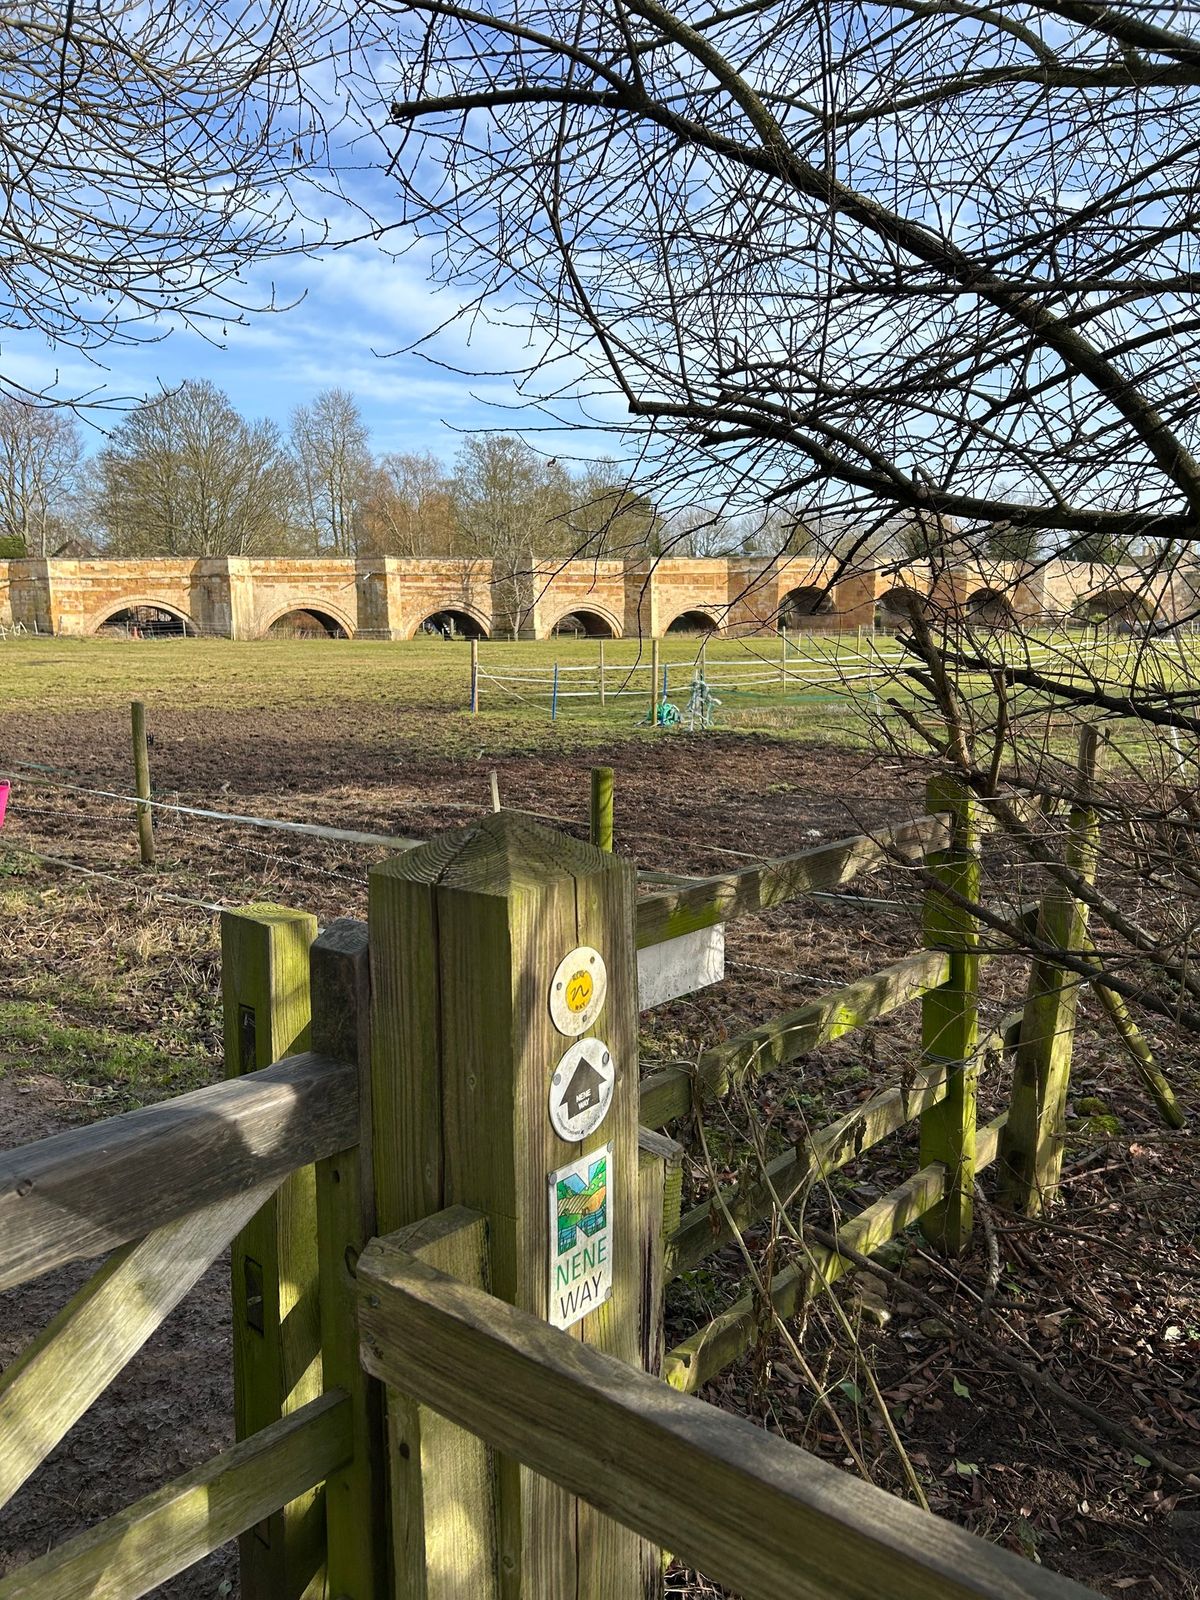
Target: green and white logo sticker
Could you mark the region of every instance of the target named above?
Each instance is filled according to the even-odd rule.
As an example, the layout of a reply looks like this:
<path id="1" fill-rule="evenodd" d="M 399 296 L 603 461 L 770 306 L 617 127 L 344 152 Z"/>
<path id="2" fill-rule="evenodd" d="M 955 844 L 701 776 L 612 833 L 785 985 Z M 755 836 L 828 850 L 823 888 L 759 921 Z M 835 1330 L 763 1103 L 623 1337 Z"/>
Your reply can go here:
<path id="1" fill-rule="evenodd" d="M 548 1320 L 558 1328 L 567 1329 L 608 1300 L 612 1292 L 612 1221 L 610 1199 L 613 1165 L 613 1145 L 580 1157 L 548 1176 L 550 1242 Z"/>

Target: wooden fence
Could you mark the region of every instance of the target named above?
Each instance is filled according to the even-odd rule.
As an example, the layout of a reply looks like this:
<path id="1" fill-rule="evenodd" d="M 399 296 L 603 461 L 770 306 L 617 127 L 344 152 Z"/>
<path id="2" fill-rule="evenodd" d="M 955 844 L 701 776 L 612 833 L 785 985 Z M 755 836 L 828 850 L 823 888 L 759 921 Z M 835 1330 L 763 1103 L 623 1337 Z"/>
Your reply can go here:
<path id="1" fill-rule="evenodd" d="M 224 915 L 225 1082 L 0 1155 L 0 1289 L 76 1260 L 108 1259 L 0 1380 L 0 1505 L 6 1503 L 211 1264 L 231 1248 L 237 1443 L 206 1464 L 0 1580 L 0 1597 L 139 1596 L 236 1536 L 245 1600 L 332 1596 L 631 1600 L 660 1593 L 665 1547 L 747 1597 L 1082 1597 L 1087 1591 L 857 1480 L 687 1394 L 748 1347 L 760 1319 L 752 1301 L 735 1305 L 677 1349 L 662 1353 L 664 1286 L 769 1208 L 915 1118 L 922 1124 L 918 1171 L 843 1228 L 838 1239 L 866 1253 L 917 1218 L 940 1249 L 961 1250 L 970 1231 L 973 1173 L 1001 1158 L 1014 1194 L 1034 1208 L 1055 1186 L 1074 985 L 1035 972 L 1026 1009 L 982 1041 L 976 1028 L 977 935 L 955 896 L 976 884 L 975 819 L 964 795 L 940 788 L 918 821 L 722 877 L 637 896 L 633 865 L 507 812 L 398 856 L 371 872 L 369 926 L 343 920 L 320 932 L 309 915 L 266 905 Z M 705 1052 L 695 1064 L 639 1073 L 637 951 L 852 877 L 892 858 L 924 861 L 933 874 L 922 952 Z M 761 1182 L 680 1215 L 680 1147 L 658 1128 L 809 1050 L 919 999 L 925 1052 L 909 1077 L 778 1158 Z M 1015 1044 L 1017 1069 L 1009 1119 L 976 1128 L 977 1075 Z M 815 1269 L 777 1274 L 769 1293 L 783 1315 L 850 1265 L 834 1251 L 814 1252 Z M 1071 820 L 1072 858 L 1087 871 L 1095 826 L 1083 796 Z M 1083 932 L 1059 895 L 1036 914 L 1071 945 Z"/>

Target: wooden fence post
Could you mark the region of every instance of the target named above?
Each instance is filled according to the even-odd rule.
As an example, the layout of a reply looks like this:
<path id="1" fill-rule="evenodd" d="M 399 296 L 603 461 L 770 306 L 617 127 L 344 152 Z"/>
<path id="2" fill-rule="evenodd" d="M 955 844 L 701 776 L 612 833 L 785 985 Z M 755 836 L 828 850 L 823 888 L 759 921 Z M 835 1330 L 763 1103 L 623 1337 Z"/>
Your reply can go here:
<path id="1" fill-rule="evenodd" d="M 1035 1216 L 1052 1202 L 1060 1181 L 1067 1097 L 1079 990 L 1085 979 L 1055 963 L 1053 958 L 1038 956 L 1032 962 L 1016 1057 L 1009 1113 L 1001 1144 L 1002 1184 L 1006 1202 L 1013 1208 Z M 1099 731 L 1091 723 L 1082 729 L 1078 762 L 1076 797 L 1068 818 L 1063 862 L 1089 884 L 1094 879 L 1098 849 L 1098 819 L 1091 804 Z M 1035 933 L 1042 946 L 1081 953 L 1087 950 L 1087 907 L 1058 884 L 1040 902 Z"/>
<path id="2" fill-rule="evenodd" d="M 920 1117 L 919 1166 L 941 1161 L 947 1167 L 946 1197 L 921 1218 L 920 1226 L 928 1241 L 948 1254 L 961 1254 L 970 1239 L 973 1221 L 978 1064 L 975 1058 L 977 1031 L 978 934 L 972 914 L 930 886 L 924 900 L 925 948 L 950 952 L 949 974 L 945 983 L 922 997 L 922 1038 L 924 1062 L 929 1067 L 948 1070 L 947 1096 Z M 981 886 L 973 800 L 968 790 L 953 776 L 940 774 L 931 778 L 927 788 L 927 810 L 951 814 L 950 847 L 927 856 L 927 865 L 940 885 L 976 902 Z"/>
<path id="3" fill-rule="evenodd" d="M 656 636 L 651 642 L 651 662 L 650 721 L 652 727 L 658 727 L 658 711 L 660 696 L 659 675 L 660 653 L 659 641 Z"/>
<path id="4" fill-rule="evenodd" d="M 149 802 L 151 795 L 148 748 L 144 703 L 136 701 L 131 703 L 132 742 L 136 793 L 141 800 Z M 156 857 L 152 813 L 148 803 L 136 807 L 141 863 L 146 866 L 154 866 Z"/>
<path id="5" fill-rule="evenodd" d="M 470 710 L 472 714 L 477 714 L 479 707 L 479 643 L 477 638 L 472 638 L 470 642 L 471 657 L 470 662 Z"/>
<path id="6" fill-rule="evenodd" d="M 358 1356 L 356 1261 L 375 1232 L 372 1172 L 369 1028 L 370 987 L 367 924 L 347 917 L 333 921 L 311 946 L 312 1049 L 334 1060 L 352 1062 L 358 1066 L 359 1143 L 318 1163 L 315 1172 L 323 1387 L 341 1389 L 351 1401 L 354 1458 L 325 1481 L 327 1593 L 336 1600 L 371 1600 L 387 1591 L 386 1483 L 382 1387 L 366 1375 Z"/>
<path id="7" fill-rule="evenodd" d="M 503 812 L 387 862 L 370 873 L 374 1159 L 378 1231 L 383 1236 L 451 1206 L 465 1206 L 487 1218 L 492 1293 L 538 1317 L 570 1322 L 575 1337 L 640 1366 L 641 1253 L 639 1223 L 637 1016 L 633 867 L 626 861 L 546 829 L 517 813 Z M 496 1562 L 502 1593 L 527 1600 L 632 1600 L 643 1593 L 647 1558 L 642 1541 L 588 1506 L 512 1462 L 499 1460 L 495 1472 Z M 388 1393 L 393 1523 L 400 1570 L 411 1576 L 417 1551 L 425 1577 L 414 1595 L 452 1595 L 458 1552 L 448 1546 L 455 1530 L 423 1522 L 422 1476 L 437 1483 L 436 1504 L 447 1501 L 446 1476 L 458 1474 L 464 1498 L 480 1493 L 479 1445 L 457 1430 L 438 1429 L 436 1448 L 420 1437 L 419 1409 Z M 488 1526 L 482 1506 L 475 1527 Z"/>
<path id="8" fill-rule="evenodd" d="M 233 1242 L 232 1263 L 235 1430 L 240 1441 L 315 1399 L 321 1392 L 315 1179 L 311 1166 L 290 1176 Z M 226 1077 L 236 1077 L 308 1048 L 310 1016 L 309 949 L 318 931 L 315 916 L 270 904 L 222 914 L 222 980 Z M 318 1600 L 324 1593 L 324 1519 L 321 1490 L 304 1494 L 239 1539 L 241 1593 L 245 1600 Z"/>
<path id="9" fill-rule="evenodd" d="M 602 709 L 606 704 L 606 673 L 605 650 L 605 642 L 602 638 L 599 642 L 599 703 Z"/>
<path id="10" fill-rule="evenodd" d="M 613 820 L 614 778 L 613 769 L 606 767 L 596 767 L 591 770 L 590 842 L 598 848 L 610 853 L 613 848 Z"/>

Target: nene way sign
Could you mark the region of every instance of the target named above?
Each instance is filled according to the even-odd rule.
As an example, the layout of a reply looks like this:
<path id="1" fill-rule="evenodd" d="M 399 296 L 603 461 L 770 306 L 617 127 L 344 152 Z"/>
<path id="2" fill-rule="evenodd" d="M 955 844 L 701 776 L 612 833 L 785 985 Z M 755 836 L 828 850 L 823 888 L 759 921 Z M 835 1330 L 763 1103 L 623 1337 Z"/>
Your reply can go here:
<path id="1" fill-rule="evenodd" d="M 611 1145 L 579 1158 L 549 1175 L 550 1268 L 549 1273 L 549 1322 L 564 1330 L 608 1300 L 612 1291 L 611 1213 L 608 1207 L 614 1149 Z"/>

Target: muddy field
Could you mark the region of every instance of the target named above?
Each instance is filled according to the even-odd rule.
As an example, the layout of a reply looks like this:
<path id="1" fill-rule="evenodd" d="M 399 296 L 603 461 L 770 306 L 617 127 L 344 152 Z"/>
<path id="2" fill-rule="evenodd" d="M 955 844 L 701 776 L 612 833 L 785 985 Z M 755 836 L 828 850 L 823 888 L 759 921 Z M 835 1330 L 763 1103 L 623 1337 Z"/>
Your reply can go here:
<path id="1" fill-rule="evenodd" d="M 1200 1284 L 1195 1165 L 1186 1140 L 1165 1135 L 1085 1001 L 1074 1096 L 1102 1100 L 1104 1118 L 1078 1117 L 1069 1152 L 1068 1202 L 1047 1226 L 1023 1224 L 985 1203 L 975 1253 L 953 1272 L 912 1244 L 886 1259 L 946 1312 L 879 1280 L 838 1291 L 856 1338 L 820 1306 L 811 1313 L 797 1352 L 766 1331 L 758 1351 L 712 1385 L 707 1397 L 903 1493 L 904 1470 L 873 1402 L 868 1366 L 932 1508 L 1109 1594 L 1200 1596 L 1200 1496 L 1144 1462 L 1137 1439 L 1188 1465 L 1200 1465 Z M 15 784 L 0 859 L 0 1140 L 13 1145 L 220 1074 L 216 916 L 165 896 L 231 905 L 267 899 L 332 915 L 365 915 L 366 870 L 386 853 L 162 813 L 157 873 L 140 872 L 129 809 L 60 785 L 126 789 L 126 712 L 103 704 L 87 711 L 0 713 L 0 746 L 8 760 L 41 763 L 46 784 Z M 389 703 L 326 699 L 319 708 L 155 706 L 151 755 L 157 796 L 213 808 L 426 838 L 489 808 L 489 771 L 497 770 L 503 803 L 584 833 L 590 765 L 615 768 L 617 847 L 647 868 L 703 874 L 802 848 L 921 811 L 921 780 L 899 764 L 828 746 L 722 734 L 645 737 L 512 753 L 493 725 L 459 719 L 451 752 L 434 712 L 399 717 Z M 219 1263 L 0 1517 L 0 1573 L 207 1457 L 230 1440 L 228 1284 Z M 642 1064 L 693 1057 L 700 1048 L 891 961 L 919 945 L 918 887 L 899 870 L 860 881 L 851 895 L 807 900 L 729 927 L 727 982 L 643 1018 Z M 715 1118 L 703 1144 L 686 1128 L 690 1197 L 745 1170 L 751 1115 L 772 1152 L 892 1081 L 918 1048 L 914 1007 L 769 1079 L 755 1105 Z M 1122 1450 L 1066 1406 L 1050 1405 L 962 1334 L 986 1312 L 995 1339 L 1128 1428 L 1132 1446 Z M 732 1247 L 673 1286 L 667 1342 L 674 1342 L 744 1292 L 745 1264 Z M 895 1138 L 809 1203 L 813 1221 L 858 1210 L 913 1170 L 912 1139 Z M 0 1296 L 0 1365 L 13 1357 L 86 1276 L 81 1268 Z M 225 1550 L 159 1592 L 189 1598 L 237 1592 L 233 1554 Z M 987 967 L 986 1021 L 1019 997 L 1025 971 L 1010 960 Z M 1170 1066 L 1195 1105 L 1195 1060 L 1173 1040 Z M 711 1593 L 701 1581 L 675 1573 L 674 1594 Z M 985 1107 L 1002 1104 L 1000 1080 L 984 1085 Z"/>

